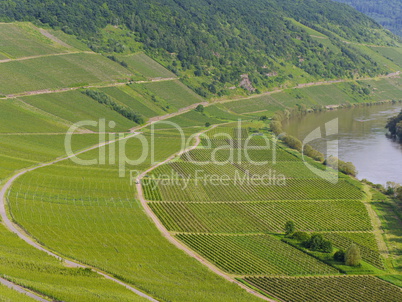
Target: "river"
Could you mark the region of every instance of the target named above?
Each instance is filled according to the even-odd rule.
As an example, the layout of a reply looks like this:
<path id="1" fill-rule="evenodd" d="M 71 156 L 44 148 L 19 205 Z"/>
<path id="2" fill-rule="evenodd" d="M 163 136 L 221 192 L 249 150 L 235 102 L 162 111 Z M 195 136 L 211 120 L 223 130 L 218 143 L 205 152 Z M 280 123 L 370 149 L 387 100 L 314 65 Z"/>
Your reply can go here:
<path id="1" fill-rule="evenodd" d="M 402 144 L 386 137 L 387 130 L 385 128 L 388 118 L 396 115 L 402 110 L 402 104 L 397 104 L 388 104 L 330 111 L 319 113 L 314 113 L 308 114 L 300 118 L 295 118 L 285 124 L 284 128 L 287 133 L 297 137 L 303 141 L 309 133 L 320 127 L 323 138 L 314 140 L 310 144 L 316 149 L 325 154 L 337 155 L 341 160 L 353 162 L 358 172 L 357 178 L 362 179 L 367 179 L 373 183 L 385 185 L 388 180 L 402 184 Z M 339 133 L 325 137 L 326 129 L 325 124 L 330 122 L 331 127 L 326 127 Z"/>

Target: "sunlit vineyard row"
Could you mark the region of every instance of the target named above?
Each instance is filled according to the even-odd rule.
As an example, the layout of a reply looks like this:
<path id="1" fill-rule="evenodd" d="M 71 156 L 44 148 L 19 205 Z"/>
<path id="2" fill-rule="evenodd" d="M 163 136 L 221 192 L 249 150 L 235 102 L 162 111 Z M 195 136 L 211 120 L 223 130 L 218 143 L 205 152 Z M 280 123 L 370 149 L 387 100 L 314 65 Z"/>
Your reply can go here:
<path id="1" fill-rule="evenodd" d="M 284 301 L 301 302 L 362 302 L 397 302 L 402 301 L 402 290 L 397 287 L 379 279 L 373 276 L 342 276 L 338 277 L 334 276 L 332 277 L 315 277 L 293 278 L 273 278 L 271 277 L 257 278 L 250 277 L 243 279 L 248 283 L 257 288 Z"/>
<path id="2" fill-rule="evenodd" d="M 352 200 L 341 201 L 337 200 L 330 201 L 291 201 L 269 202 L 243 202 L 229 203 L 225 202 L 219 203 L 213 202 L 209 203 L 171 202 L 151 202 L 150 206 L 170 231 L 178 232 L 209 233 L 243 233 L 274 232 L 281 233 L 285 224 L 288 220 L 293 220 L 299 230 L 314 232 L 323 231 L 371 231 L 372 227 L 364 206 L 360 201 Z"/>
<path id="3" fill-rule="evenodd" d="M 215 235 L 178 234 L 177 237 L 189 246 L 194 249 L 207 259 L 226 272 L 231 274 L 240 275 L 289 275 L 338 274 L 337 270 L 323 263 L 292 247 L 276 238 L 266 235 L 247 235 L 243 236 Z"/>

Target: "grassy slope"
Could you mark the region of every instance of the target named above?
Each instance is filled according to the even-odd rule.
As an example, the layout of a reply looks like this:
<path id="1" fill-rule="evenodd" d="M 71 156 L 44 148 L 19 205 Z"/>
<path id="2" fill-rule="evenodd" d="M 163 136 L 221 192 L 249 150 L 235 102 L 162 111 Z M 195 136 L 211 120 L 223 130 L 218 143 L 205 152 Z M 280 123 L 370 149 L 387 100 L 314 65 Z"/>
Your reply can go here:
<path id="1" fill-rule="evenodd" d="M 127 80 L 131 74 L 128 70 L 106 58 L 100 55 L 88 53 L 82 53 L 78 54 L 68 54 L 60 56 L 43 57 L 39 58 L 20 61 L 13 61 L 0 64 L 0 73 L 10 75 L 7 77 L 2 77 L 0 81 L 0 92 L 4 94 L 10 94 L 47 89 L 54 89 L 87 85 L 92 84 L 99 84 L 103 82 L 115 82 L 119 80 Z"/>
<path id="2" fill-rule="evenodd" d="M 139 205 L 129 193 L 130 189 L 116 177 L 116 166 L 110 169 L 98 168 L 85 170 L 75 167 L 66 167 L 62 164 L 53 169 L 42 169 L 24 178 L 34 187 L 40 184 L 43 195 L 38 194 L 22 182 L 15 187 L 13 193 L 14 203 L 20 205 L 16 214 L 28 227 L 36 231 L 35 235 L 43 239 L 56 249 L 62 247 L 62 252 L 83 260 L 91 262 L 123 276 L 139 286 L 147 289 L 156 295 L 170 300 L 177 297 L 183 301 L 206 301 L 219 297 L 220 301 L 231 301 L 254 300 L 251 296 L 245 294 L 235 286 L 226 283 L 208 271 L 198 263 L 179 252 L 164 241 L 154 227 L 144 215 Z M 178 107 L 200 101 L 199 99 L 177 82 L 145 84 L 150 90 Z M 160 158 L 165 158 L 175 151 L 175 141 L 165 134 L 166 140 L 158 139 Z M 299 101 L 287 93 L 276 96 L 275 100 L 289 106 Z M 311 91 L 308 96 L 312 103 L 324 95 Z M 104 63 L 120 70 L 115 64 L 103 58 L 92 63 L 95 64 Z M 19 189 L 33 193 L 28 197 L 15 196 Z M 37 140 L 33 137 L 26 137 L 26 145 Z M 43 125 L 42 121 L 31 121 L 30 126 Z M 44 211 L 52 214 L 42 221 Z M 91 240 L 94 233 L 102 234 L 95 240 Z M 116 230 L 121 230 L 123 235 L 116 237 Z M 159 252 L 153 254 L 149 253 L 149 249 L 154 249 Z M 140 169 L 150 166 L 147 161 Z M 38 196 L 32 204 L 31 196 Z M 187 92 L 176 92 L 178 87 Z M 111 183 L 106 183 L 103 179 L 111 179 Z M 53 192 L 59 192 L 56 200 Z M 49 64 L 44 59 L 40 64 Z M 138 154 L 133 145 L 133 154 Z M 19 127 L 16 121 L 14 126 L 9 128 Z M 18 163 L 23 166 L 29 162 Z M 20 148 L 16 144 L 15 151 Z M 396 89 L 394 95 L 399 95 Z M 180 284 L 175 283 L 179 278 Z M 89 199 L 82 198 L 87 195 Z M 97 152 L 91 152 L 92 156 Z M 67 193 L 65 187 L 69 188 Z"/>
<path id="3" fill-rule="evenodd" d="M 55 42 L 41 34 L 38 29 L 29 23 L 15 23 L 11 24 L 0 24 L 0 53 L 6 58 L 12 59 L 38 55 L 45 55 L 61 53 L 65 53 L 71 50 Z"/>
<path id="4" fill-rule="evenodd" d="M 19 301 L 22 302 L 32 302 L 37 301 L 34 299 L 29 297 L 24 294 L 21 294 L 3 285 L 0 285 L 0 301 L 5 302 Z"/>
<path id="5" fill-rule="evenodd" d="M 135 123 L 125 118 L 116 112 L 98 103 L 91 98 L 77 91 L 69 91 L 71 92 L 56 93 L 43 95 L 31 96 L 21 98 L 22 101 L 42 110 L 66 121 L 71 124 L 86 120 L 94 121 L 98 121 L 101 119 L 106 119 L 106 122 L 113 121 L 116 123 L 116 127 L 107 130 L 120 131 L 125 131 L 137 125 Z M 99 128 L 98 127 L 88 126 L 86 128 L 96 132 Z"/>
<path id="6" fill-rule="evenodd" d="M 155 61 L 151 59 L 146 55 L 142 53 L 137 53 L 139 54 L 135 54 L 123 56 L 118 56 L 118 58 L 128 64 L 128 68 L 134 72 L 137 72 L 141 74 L 145 77 L 149 79 L 156 78 L 175 78 L 176 76 L 175 74 L 165 68 L 161 65 Z"/>
<path id="7" fill-rule="evenodd" d="M 16 219 L 36 237 L 50 247 L 72 257 L 99 267 L 125 279 L 129 282 L 165 301 L 210 301 L 216 299 L 220 301 L 240 301 L 257 300 L 234 285 L 226 282 L 209 271 L 195 260 L 183 254 L 161 237 L 154 225 L 144 214 L 140 205 L 135 199 L 134 187 L 130 186 L 128 178 L 122 179 L 118 177 L 117 165 L 85 168 L 66 162 L 48 168 L 40 169 L 21 178 L 13 188 L 10 197 L 11 209 Z M 180 149 L 179 136 L 166 133 L 157 136 L 156 159 L 163 159 Z M 126 145 L 131 159 L 141 154 L 138 141 L 134 139 Z M 151 164 L 148 159 L 144 164 L 130 168 L 143 170 Z M 39 194 L 29 188 L 38 188 L 39 182 L 42 188 Z M 96 155 L 95 151 L 81 157 L 90 158 Z M 45 217 L 41 215 L 43 211 L 51 213 Z M 31 191 L 27 195 L 20 193 Z"/>

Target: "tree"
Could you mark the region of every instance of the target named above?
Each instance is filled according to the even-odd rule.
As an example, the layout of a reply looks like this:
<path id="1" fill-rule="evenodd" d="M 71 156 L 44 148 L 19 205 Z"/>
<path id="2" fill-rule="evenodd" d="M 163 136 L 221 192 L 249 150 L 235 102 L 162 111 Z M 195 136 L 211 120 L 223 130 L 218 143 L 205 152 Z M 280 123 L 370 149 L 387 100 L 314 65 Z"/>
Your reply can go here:
<path id="1" fill-rule="evenodd" d="M 205 128 L 206 126 L 207 128 L 211 126 L 212 125 L 208 122 L 206 122 L 205 124 Z"/>
<path id="2" fill-rule="evenodd" d="M 351 266 L 359 266 L 361 261 L 361 256 L 359 247 L 355 244 L 352 244 L 348 249 L 345 254 L 345 264 Z"/>
<path id="3" fill-rule="evenodd" d="M 341 262 L 344 263 L 345 261 L 345 250 L 344 252 L 341 248 L 341 250 L 336 251 L 333 257 L 335 261 Z"/>
<path id="4" fill-rule="evenodd" d="M 330 241 L 326 240 L 325 239 L 322 243 L 322 244 L 321 248 L 324 253 L 332 253 L 333 249 L 332 243 Z"/>
<path id="5" fill-rule="evenodd" d="M 313 234 L 310 239 L 310 240 L 304 242 L 304 246 L 309 249 L 313 251 L 318 251 L 326 253 L 331 253 L 333 250 L 332 243 L 329 241 L 324 239 L 324 237 L 320 234 Z"/>
<path id="6" fill-rule="evenodd" d="M 397 188 L 396 191 L 396 198 L 400 201 L 402 201 L 402 188 L 401 186 Z"/>
<path id="7" fill-rule="evenodd" d="M 324 240 L 323 236 L 320 234 L 314 234 L 311 238 L 309 242 L 308 241 L 307 246 L 310 250 L 314 251 L 318 251 L 321 250 Z"/>
<path id="8" fill-rule="evenodd" d="M 204 106 L 201 104 L 197 106 L 195 110 L 197 112 L 203 113 L 204 111 Z"/>
<path id="9" fill-rule="evenodd" d="M 311 237 L 308 233 L 299 231 L 297 232 L 295 232 L 292 236 L 292 238 L 301 242 L 305 242 L 310 240 L 311 238 Z"/>
<path id="10" fill-rule="evenodd" d="M 295 225 L 293 221 L 288 221 L 285 225 L 285 233 L 287 236 L 293 234 L 295 231 Z"/>

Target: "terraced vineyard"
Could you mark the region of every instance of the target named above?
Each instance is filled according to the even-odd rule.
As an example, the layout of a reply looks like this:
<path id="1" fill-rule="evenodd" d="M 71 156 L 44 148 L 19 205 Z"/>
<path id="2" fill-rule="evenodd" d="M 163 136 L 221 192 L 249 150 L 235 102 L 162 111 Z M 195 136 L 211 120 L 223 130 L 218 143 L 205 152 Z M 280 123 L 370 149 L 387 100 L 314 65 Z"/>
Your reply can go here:
<path id="1" fill-rule="evenodd" d="M 278 200 L 321 200 L 358 199 L 362 198 L 362 192 L 351 184 L 346 181 L 341 180 L 338 184 L 334 185 L 328 184 L 327 180 L 317 179 L 314 183 L 310 180 L 302 179 L 289 179 L 284 181 L 280 180 L 278 182 L 271 180 L 271 185 L 268 177 L 264 182 L 267 185 L 261 186 L 255 185 L 259 179 L 247 181 L 237 180 L 228 181 L 224 187 L 217 191 L 216 186 L 208 181 L 189 179 L 191 181 L 178 179 L 177 182 L 158 187 L 164 201 L 179 201 L 183 202 L 192 201 L 200 202 L 219 201 L 255 201 Z M 146 196 L 147 199 L 152 200 L 150 196 Z"/>
<path id="2" fill-rule="evenodd" d="M 218 127 L 206 133 L 201 142 L 202 147 L 197 148 L 166 164 L 160 166 L 149 173 L 143 182 L 144 193 L 150 207 L 164 225 L 175 237 L 226 273 L 237 276 L 247 276 L 244 280 L 264 291 L 286 301 L 297 293 L 293 292 L 288 296 L 280 292 L 281 287 L 271 290 L 271 285 L 263 287 L 264 282 L 272 277 L 284 276 L 339 275 L 339 270 L 280 240 L 285 223 L 290 220 L 294 222 L 298 230 L 312 233 L 323 232 L 324 237 L 329 239 L 336 248 L 346 249 L 353 243 L 359 244 L 364 261 L 380 269 L 384 269 L 382 257 L 379 253 L 370 218 L 362 201 L 364 194 L 360 184 L 341 175 L 337 184 L 331 184 L 314 174 L 297 155 L 279 146 L 273 144 L 255 149 L 248 150 L 243 147 L 249 135 L 247 128 Z M 270 173 L 270 184 L 256 183 L 247 183 L 245 176 L 265 175 Z M 314 278 L 296 278 L 301 282 L 294 290 L 310 286 L 307 281 Z M 373 277 L 380 287 L 389 285 Z M 294 278 L 276 278 L 277 283 Z M 224 144 L 231 141 L 235 141 L 231 148 Z M 331 296 L 336 301 L 346 301 L 339 297 Z M 283 184 L 276 182 L 283 177 Z M 311 163 L 319 169 L 324 167 Z M 249 157 L 254 159 L 254 163 L 250 162 Z M 320 282 L 326 278 L 317 278 Z M 261 139 L 258 134 L 254 139 Z M 325 171 L 334 175 L 333 171 Z"/>
<path id="3" fill-rule="evenodd" d="M 362 258 L 369 263 L 378 268 L 384 269 L 383 261 L 378 248 L 378 244 L 375 238 L 372 234 L 358 233 L 340 233 L 338 234 L 325 234 L 324 237 L 331 241 L 336 246 L 345 250 L 353 243 L 357 244 L 360 249 Z"/>
<path id="4" fill-rule="evenodd" d="M 285 224 L 289 220 L 293 220 L 300 230 L 313 232 L 324 231 L 371 231 L 372 227 L 368 216 L 364 213 L 365 209 L 363 204 L 359 201 L 348 200 L 344 201 L 335 200 L 329 201 L 303 201 L 256 202 L 210 202 L 206 203 L 182 202 L 151 202 L 150 206 L 169 230 L 176 232 L 187 232 L 202 233 L 206 232 L 215 233 L 251 233 L 270 232 L 281 233 Z M 150 194 L 158 194 L 153 189 Z M 344 248 L 344 244 L 339 247 Z"/>
<path id="5" fill-rule="evenodd" d="M 227 273 L 238 275 L 291 275 L 338 274 L 337 270 L 311 257 L 300 251 L 296 250 L 287 244 L 277 239 L 267 235 L 259 235 L 253 236 L 249 235 L 243 236 L 211 235 L 179 234 L 177 237 Z"/>
<path id="6" fill-rule="evenodd" d="M 343 276 L 344 270 L 332 260 L 333 253 L 312 252 L 296 248 L 284 240 L 284 226 L 290 220 L 294 222 L 297 231 L 318 232 L 333 243 L 334 250 L 347 249 L 353 242 L 359 246 L 364 263 L 362 271 L 351 269 L 348 273 L 374 273 L 391 282 L 400 283 L 398 272 L 389 269 L 398 259 L 383 256 L 386 252 L 379 240 L 382 231 L 373 221 L 364 187 L 360 182 L 300 156 L 271 137 L 266 119 L 279 109 L 302 104 L 309 106 L 361 101 L 351 91 L 354 82 L 284 90 L 276 93 L 248 97 L 240 101 L 208 103 L 185 85 L 177 76 L 143 53 L 127 54 L 129 50 L 108 57 L 91 51 L 87 45 L 60 30 L 40 29 L 29 23 L 0 24 L 0 71 L 4 76 L 0 78 L 0 181 L 2 185 L 19 171 L 66 156 L 64 134 L 73 123 L 85 120 L 116 122 L 105 129 L 88 125 L 73 135 L 72 150 L 77 151 L 102 143 L 119 132 L 140 131 L 136 136 L 79 154 L 79 158 L 85 160 L 99 159 L 93 165 L 83 166 L 66 159 L 28 172 L 15 179 L 6 195 L 6 215 L 45 249 L 102 271 L 148 295 L 144 298 L 88 269 L 72 267 L 29 245 L 0 225 L 0 276 L 39 293 L 54 301 L 143 301 L 154 298 L 160 301 L 194 302 L 219 301 L 253 302 L 262 300 L 231 282 L 235 279 L 264 294 L 282 301 L 402 301 L 400 289 L 373 276 Z M 193 135 L 209 128 L 206 124 L 225 124 L 202 135 L 199 146 L 150 171 L 139 183 L 138 175 L 182 150 L 181 134 L 170 125 L 155 125 L 156 133 L 148 126 L 138 130 L 138 125 L 104 104 L 81 93 L 84 86 L 103 92 L 116 104 L 140 114 L 146 119 L 159 118 L 181 125 L 185 137 L 192 145 L 196 140 Z M 371 98 L 381 100 L 400 97 L 400 78 L 365 81 L 372 88 Z M 33 301 L 0 285 L 0 301 Z M 383 47 L 376 54 L 384 64 L 392 62 L 380 55 L 387 55 L 395 64 L 400 64 L 397 49 Z M 327 37 L 296 21 L 294 26 L 300 26 L 330 48 L 335 46 Z M 340 179 L 337 184 L 330 184 L 310 170 L 311 166 Z M 381 215 L 397 226 L 399 220 L 381 205 L 375 204 Z M 188 109 L 199 102 L 205 105 L 203 112 Z M 189 69 L 179 76 L 192 77 L 186 83 L 197 81 Z M 190 257 L 176 247 L 197 253 L 198 257 Z M 106 30 L 120 30 L 118 26 L 109 25 Z M 167 60 L 175 60 L 176 54 L 167 54 Z M 240 117 L 248 121 L 242 124 L 234 122 Z M 144 144 L 150 151 L 142 158 Z M 199 256 L 209 268 L 196 260 Z M 394 233 L 390 241 L 400 238 Z M 377 193 L 372 200 L 382 199 Z M 146 199 L 141 195 L 141 185 Z"/>
<path id="7" fill-rule="evenodd" d="M 373 302 L 399 302 L 402 298 L 402 293 L 401 289 L 377 278 L 372 276 L 343 276 L 339 277 L 320 277 L 290 278 L 270 278 L 272 277 L 256 278 L 251 277 L 244 279 L 246 282 L 284 301 L 300 302 L 305 301 L 313 302 L 332 301 L 354 301 L 358 302 L 362 301 Z"/>

